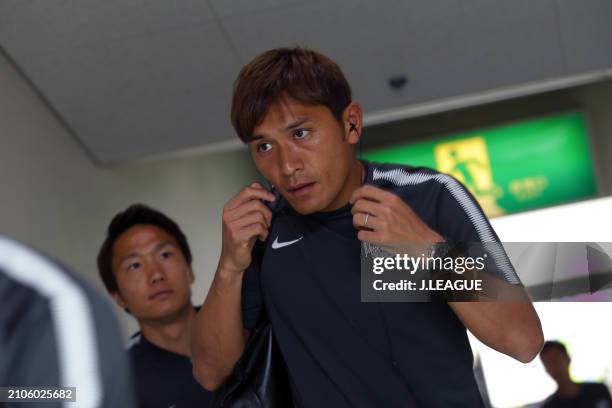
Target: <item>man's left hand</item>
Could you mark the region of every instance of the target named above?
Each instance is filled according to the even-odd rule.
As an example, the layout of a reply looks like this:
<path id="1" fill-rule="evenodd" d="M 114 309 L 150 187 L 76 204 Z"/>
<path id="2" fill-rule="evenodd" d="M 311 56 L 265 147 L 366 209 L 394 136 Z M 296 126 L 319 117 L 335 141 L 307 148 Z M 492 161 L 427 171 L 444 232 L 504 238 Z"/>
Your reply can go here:
<path id="1" fill-rule="evenodd" d="M 416 243 L 427 244 L 444 241 L 442 236 L 427 226 L 413 210 L 399 197 L 392 193 L 371 185 L 365 185 L 355 190 L 349 202 L 352 204 L 353 224 L 358 230 L 358 239 L 379 245 L 393 247 Z"/>

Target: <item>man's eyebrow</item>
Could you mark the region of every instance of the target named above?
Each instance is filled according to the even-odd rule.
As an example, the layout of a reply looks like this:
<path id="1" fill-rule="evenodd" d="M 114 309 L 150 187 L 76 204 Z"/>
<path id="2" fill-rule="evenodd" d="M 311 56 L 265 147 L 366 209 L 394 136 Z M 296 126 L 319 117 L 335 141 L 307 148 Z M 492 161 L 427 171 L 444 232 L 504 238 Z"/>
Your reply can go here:
<path id="1" fill-rule="evenodd" d="M 132 252 L 122 257 L 119 261 L 119 265 L 123 263 L 127 260 L 131 258 L 135 258 L 139 256 L 139 254 L 135 252 Z"/>
<path id="2" fill-rule="evenodd" d="M 294 129 L 298 128 L 309 121 L 311 120 L 308 118 L 298 118 L 297 120 L 287 125 L 283 130 L 286 131 L 294 130 Z M 265 137 L 265 135 L 263 134 L 253 134 L 251 138 L 249 139 L 248 143 L 250 143 L 261 139 Z"/>
<path id="3" fill-rule="evenodd" d="M 169 241 L 164 242 L 160 243 L 154 247 L 156 251 L 167 246 L 170 246 L 176 248 L 176 244 L 175 246 L 172 242 Z"/>
<path id="4" fill-rule="evenodd" d="M 292 123 L 291 123 L 285 127 L 285 131 L 287 131 L 295 129 L 301 126 L 310 120 L 309 118 L 299 118 L 299 119 Z"/>
<path id="5" fill-rule="evenodd" d="M 124 256 L 119 260 L 119 264 L 121 264 L 127 260 L 131 258 L 135 258 L 140 256 L 141 255 L 137 252 L 131 252 Z M 170 246 L 176 248 L 176 245 L 169 241 L 165 242 L 162 242 L 158 244 L 154 247 L 154 251 L 157 251 L 167 246 Z"/>

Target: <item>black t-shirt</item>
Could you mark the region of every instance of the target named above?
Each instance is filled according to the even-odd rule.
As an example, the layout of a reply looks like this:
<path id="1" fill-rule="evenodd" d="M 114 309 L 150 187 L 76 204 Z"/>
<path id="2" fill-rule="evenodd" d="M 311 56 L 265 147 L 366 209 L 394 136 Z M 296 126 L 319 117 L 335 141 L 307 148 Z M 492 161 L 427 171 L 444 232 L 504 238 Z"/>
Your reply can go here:
<path id="1" fill-rule="evenodd" d="M 246 328 L 254 328 L 263 313 L 267 313 L 301 400 L 306 408 L 333 407 L 478 407 L 483 405 L 472 370 L 473 359 L 465 328 L 446 303 L 372 303 L 360 302 L 360 261 L 361 247 L 348 205 L 335 211 L 305 216 L 299 214 L 282 202 L 277 206 L 267 242 L 257 244 L 253 252 L 253 262 L 244 275 L 242 297 L 243 319 Z M 499 241 L 481 209 L 466 189 L 452 177 L 427 169 L 362 162 L 367 170 L 365 182 L 393 192 L 402 198 L 426 224 L 451 241 Z"/>
<path id="2" fill-rule="evenodd" d="M 213 394 L 202 387 L 193 376 L 193 369 L 191 361 L 188 357 L 159 347 L 147 340 L 140 332 L 131 338 L 128 350 L 132 365 L 138 406 L 142 408 L 206 408 L 210 406 Z"/>
<path id="3" fill-rule="evenodd" d="M 545 401 L 542 407 L 545 408 L 612 408 L 612 400 L 609 391 L 606 386 L 600 383 L 581 383 L 579 394 L 572 398 L 562 398 L 555 393 Z"/>

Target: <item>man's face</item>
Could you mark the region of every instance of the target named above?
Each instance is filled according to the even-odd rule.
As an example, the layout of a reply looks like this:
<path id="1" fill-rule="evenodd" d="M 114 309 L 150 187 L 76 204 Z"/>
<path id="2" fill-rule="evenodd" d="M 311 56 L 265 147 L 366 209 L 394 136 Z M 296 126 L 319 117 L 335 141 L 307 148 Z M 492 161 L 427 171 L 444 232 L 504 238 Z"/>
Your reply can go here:
<path id="1" fill-rule="evenodd" d="M 540 358 L 547 372 L 557 383 L 565 381 L 569 379 L 569 369 L 570 359 L 563 351 L 557 348 L 551 348 L 541 353 Z"/>
<path id="2" fill-rule="evenodd" d="M 272 105 L 260 124 L 253 131 L 254 138 L 248 145 L 255 164 L 260 173 L 273 185 L 277 188 L 295 210 L 303 214 L 337 209 L 346 204 L 352 191 L 348 191 L 347 180 L 355 162 L 354 151 L 351 146 L 359 142 L 359 132 L 347 132 L 350 115 L 358 115 L 355 121 L 360 123 L 361 113 L 359 106 L 352 103 L 345 111 L 345 123 L 341 124 L 336 120 L 329 109 L 322 105 L 306 105 L 288 98 L 283 98 Z"/>
<path id="3" fill-rule="evenodd" d="M 127 308 L 137 320 L 171 320 L 175 315 L 191 305 L 191 290 L 190 286 L 193 281 L 193 274 L 175 238 L 163 229 L 152 225 L 137 225 L 125 231 L 115 242 L 112 249 L 112 265 L 119 291 L 112 294 L 120 307 Z"/>

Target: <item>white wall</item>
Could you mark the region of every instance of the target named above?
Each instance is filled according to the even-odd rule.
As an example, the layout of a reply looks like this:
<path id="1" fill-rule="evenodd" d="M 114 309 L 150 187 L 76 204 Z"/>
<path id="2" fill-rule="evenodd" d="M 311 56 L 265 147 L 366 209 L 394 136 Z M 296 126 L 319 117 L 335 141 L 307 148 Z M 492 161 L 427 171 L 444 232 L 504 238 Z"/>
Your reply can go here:
<path id="1" fill-rule="evenodd" d="M 103 287 L 98 277 L 95 260 L 108 223 L 114 214 L 135 202 L 141 202 L 157 208 L 176 220 L 187 235 L 194 257 L 194 271 L 196 275 L 193 296 L 194 303 L 202 302 L 212 278 L 220 251 L 220 215 L 223 204 L 241 188 L 257 177 L 247 152 L 242 151 L 179 159 L 170 159 L 147 163 L 126 164 L 110 168 L 102 168 L 94 165 L 75 140 L 38 96 L 6 60 L 0 54 L 0 183 L 2 190 L 0 205 L 0 233 L 22 241 L 56 257 L 80 272 L 103 291 Z M 126 334 L 137 327 L 133 321 L 117 308 Z"/>
<path id="2" fill-rule="evenodd" d="M 91 274 L 91 250 L 95 232 L 83 226 L 89 225 L 93 214 L 99 213 L 101 192 L 96 186 L 103 173 L 91 162 L 71 136 L 51 113 L 47 107 L 7 61 L 0 57 L 0 183 L 2 190 L 0 205 L 0 233 L 16 238 L 56 256 L 73 266 Z"/>

